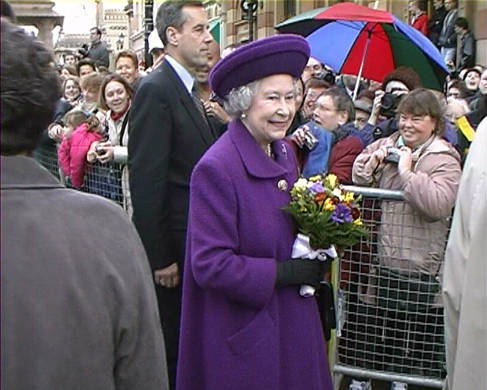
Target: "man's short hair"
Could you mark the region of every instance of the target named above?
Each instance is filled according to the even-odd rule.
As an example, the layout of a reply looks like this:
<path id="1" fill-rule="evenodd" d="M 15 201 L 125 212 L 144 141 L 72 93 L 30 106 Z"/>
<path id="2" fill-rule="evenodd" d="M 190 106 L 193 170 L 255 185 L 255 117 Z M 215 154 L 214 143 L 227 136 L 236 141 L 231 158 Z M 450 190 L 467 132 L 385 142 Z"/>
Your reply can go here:
<path id="1" fill-rule="evenodd" d="M 130 58 L 133 63 L 135 68 L 138 68 L 138 60 L 137 55 L 134 51 L 130 50 L 123 50 L 119 52 L 118 52 L 116 56 L 115 62 L 115 66 L 120 58 Z"/>
<path id="2" fill-rule="evenodd" d="M 102 35 L 102 31 L 97 27 L 94 27 L 90 28 L 90 33 L 92 30 L 96 30 L 96 33 L 100 36 Z"/>
<path id="3" fill-rule="evenodd" d="M 6 1 L 4 0 L 0 0 L 1 8 L 0 12 L 0 16 L 8 18 L 12 23 L 16 23 L 17 21 L 15 13 L 12 8 L 10 4 Z"/>
<path id="4" fill-rule="evenodd" d="M 455 25 L 465 30 L 468 30 L 469 28 L 468 20 L 466 18 L 462 17 L 458 17 L 455 22 Z"/>
<path id="5" fill-rule="evenodd" d="M 54 112 L 55 104 L 61 96 L 61 89 L 58 74 L 54 65 L 54 60 L 49 50 L 39 40 L 28 34 L 21 28 L 12 24 L 5 18 L 1 18 L 1 46 L 2 50 L 0 78 L 1 92 L 1 154 L 17 154 L 34 150 L 42 132 L 52 120 Z"/>
<path id="6" fill-rule="evenodd" d="M 182 1 L 174 0 L 162 3 L 157 12 L 156 21 L 156 28 L 160 38 L 165 47 L 168 43 L 166 35 L 166 31 L 168 27 L 175 27 L 179 32 L 187 19 L 183 11 L 183 7 L 195 6 L 198 7 L 203 7 L 202 1 Z"/>
<path id="7" fill-rule="evenodd" d="M 323 89 L 327 89 L 331 87 L 333 85 L 328 82 L 322 79 L 314 77 L 312 77 L 306 81 L 305 85 L 305 89 L 306 91 L 310 88 Z"/>
<path id="8" fill-rule="evenodd" d="M 84 58 L 77 62 L 76 67 L 76 69 L 79 77 L 79 75 L 81 66 L 87 65 L 91 66 L 94 71 L 96 72 L 96 66 L 94 61 L 88 58 Z"/>
<path id="9" fill-rule="evenodd" d="M 343 88 L 337 87 L 336 86 L 325 90 L 319 97 L 325 96 L 329 96 L 332 100 L 336 111 L 345 111 L 348 117 L 347 122 L 353 121 L 355 118 L 355 109 L 353 101 Z"/>

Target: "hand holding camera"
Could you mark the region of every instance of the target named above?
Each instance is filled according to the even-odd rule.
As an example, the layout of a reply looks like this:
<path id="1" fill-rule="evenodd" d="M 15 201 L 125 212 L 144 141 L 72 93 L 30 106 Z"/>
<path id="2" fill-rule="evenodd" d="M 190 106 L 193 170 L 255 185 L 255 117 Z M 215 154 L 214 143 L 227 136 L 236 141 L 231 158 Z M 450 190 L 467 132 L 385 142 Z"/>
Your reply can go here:
<path id="1" fill-rule="evenodd" d="M 299 148 L 303 149 L 304 148 L 311 150 L 315 147 L 318 142 L 318 140 L 311 131 L 311 127 L 317 126 L 312 122 L 308 122 L 308 123 L 300 127 L 293 133 L 291 137 L 296 144 L 297 144 Z"/>
<path id="2" fill-rule="evenodd" d="M 114 152 L 113 147 L 109 141 L 105 142 L 99 142 L 95 147 L 95 152 L 99 161 L 103 163 L 107 163 L 109 161 L 113 159 L 113 154 Z"/>

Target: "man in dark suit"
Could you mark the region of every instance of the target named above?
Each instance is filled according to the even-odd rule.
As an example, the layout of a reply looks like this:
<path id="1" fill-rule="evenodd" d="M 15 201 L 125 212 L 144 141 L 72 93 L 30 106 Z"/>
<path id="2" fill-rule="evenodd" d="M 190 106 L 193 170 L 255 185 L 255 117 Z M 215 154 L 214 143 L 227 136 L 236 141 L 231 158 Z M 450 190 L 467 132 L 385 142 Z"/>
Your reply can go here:
<path id="1" fill-rule="evenodd" d="M 216 138 L 216 134 L 207 122 L 201 102 L 194 99 L 192 93 L 194 82 L 193 74 L 196 68 L 208 64 L 209 45 L 212 40 L 205 10 L 200 2 L 168 1 L 160 6 L 156 19 L 156 28 L 165 48 L 166 55 L 163 63 L 143 79 L 137 91 L 131 109 L 129 123 L 130 139 L 128 148 L 130 187 L 134 210 L 133 220 L 146 250 L 154 276 L 162 325 L 166 343 L 168 366 L 171 387 L 175 386 L 180 310 L 180 274 L 184 256 L 190 175 L 195 164 Z"/>
<path id="2" fill-rule="evenodd" d="M 455 55 L 457 39 L 455 29 L 455 23 L 458 16 L 457 0 L 445 0 L 444 4 L 445 8 L 448 12 L 444 19 L 442 27 L 439 38 L 438 45 L 440 48 L 442 57 L 447 65 L 455 60 Z"/>
<path id="3" fill-rule="evenodd" d="M 447 12 L 445 8 L 442 0 L 433 0 L 433 4 L 434 8 L 430 19 L 428 22 L 427 30 L 429 39 L 437 46 L 438 46 L 439 37 L 443 26 L 443 22 Z"/>

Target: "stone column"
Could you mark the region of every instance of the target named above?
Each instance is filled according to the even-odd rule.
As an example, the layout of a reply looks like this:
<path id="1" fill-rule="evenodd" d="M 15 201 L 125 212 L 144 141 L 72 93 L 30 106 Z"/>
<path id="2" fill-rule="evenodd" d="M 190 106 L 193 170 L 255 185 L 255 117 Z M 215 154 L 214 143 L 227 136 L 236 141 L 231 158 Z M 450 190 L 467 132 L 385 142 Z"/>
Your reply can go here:
<path id="1" fill-rule="evenodd" d="M 47 19 L 40 19 L 42 20 L 35 21 L 34 24 L 35 26 L 38 30 L 38 38 L 45 43 L 45 44 L 52 52 L 53 48 L 53 37 L 52 32 L 56 24 L 55 21 Z"/>

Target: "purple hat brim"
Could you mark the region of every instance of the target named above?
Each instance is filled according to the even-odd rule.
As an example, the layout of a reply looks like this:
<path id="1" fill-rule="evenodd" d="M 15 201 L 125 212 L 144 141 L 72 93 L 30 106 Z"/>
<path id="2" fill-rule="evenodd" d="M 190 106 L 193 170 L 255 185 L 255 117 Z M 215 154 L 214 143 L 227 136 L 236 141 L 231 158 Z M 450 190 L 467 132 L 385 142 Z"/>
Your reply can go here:
<path id="1" fill-rule="evenodd" d="M 242 86 L 265 77 L 277 74 L 288 74 L 295 78 L 300 77 L 309 58 L 310 50 L 308 43 L 303 37 L 292 34 L 281 34 L 252 42 L 236 49 L 221 60 L 214 66 L 209 75 L 210 85 L 213 91 L 222 99 L 234 88 Z"/>

